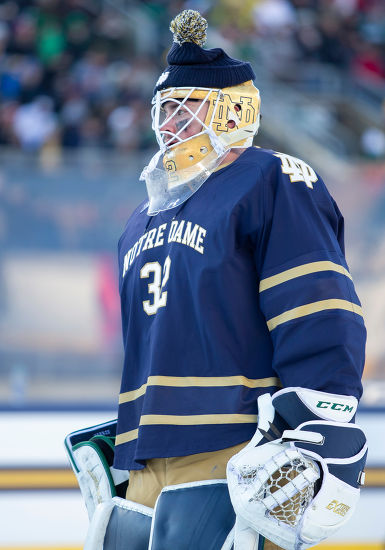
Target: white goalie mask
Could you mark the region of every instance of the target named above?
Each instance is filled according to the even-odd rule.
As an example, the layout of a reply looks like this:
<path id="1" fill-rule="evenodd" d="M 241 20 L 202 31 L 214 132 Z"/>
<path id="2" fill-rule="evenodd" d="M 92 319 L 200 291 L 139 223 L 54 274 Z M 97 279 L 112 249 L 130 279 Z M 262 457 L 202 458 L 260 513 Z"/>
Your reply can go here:
<path id="1" fill-rule="evenodd" d="M 234 87 L 221 89 L 186 87 L 176 87 L 158 91 L 152 100 L 152 126 L 160 149 L 154 156 L 147 167 L 142 171 L 141 179 L 146 181 L 149 203 L 148 214 L 153 215 L 159 212 L 173 208 L 181 204 L 197 191 L 219 165 L 225 161 L 226 156 L 231 148 L 242 148 L 251 146 L 253 137 L 258 132 L 260 104 L 259 92 L 249 80 Z"/>

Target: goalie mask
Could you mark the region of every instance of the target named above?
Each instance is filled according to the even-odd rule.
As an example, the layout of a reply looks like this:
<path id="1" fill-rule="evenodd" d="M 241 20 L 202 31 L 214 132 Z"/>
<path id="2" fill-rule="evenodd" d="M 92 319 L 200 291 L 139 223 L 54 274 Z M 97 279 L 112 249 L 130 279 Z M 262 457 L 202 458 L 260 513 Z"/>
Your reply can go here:
<path id="1" fill-rule="evenodd" d="M 149 198 L 149 215 L 178 206 L 195 193 L 221 163 L 225 162 L 227 153 L 233 148 L 243 148 L 251 146 L 253 137 L 258 131 L 260 115 L 260 104 L 259 91 L 251 81 L 255 76 L 249 64 L 230 58 L 221 49 L 205 50 L 201 47 L 205 38 L 206 21 L 199 13 L 192 10 L 184 10 L 171 24 L 171 29 L 174 33 L 174 44 L 168 56 L 169 66 L 158 80 L 152 102 L 152 126 L 160 149 L 142 173 L 141 179 L 146 181 Z"/>

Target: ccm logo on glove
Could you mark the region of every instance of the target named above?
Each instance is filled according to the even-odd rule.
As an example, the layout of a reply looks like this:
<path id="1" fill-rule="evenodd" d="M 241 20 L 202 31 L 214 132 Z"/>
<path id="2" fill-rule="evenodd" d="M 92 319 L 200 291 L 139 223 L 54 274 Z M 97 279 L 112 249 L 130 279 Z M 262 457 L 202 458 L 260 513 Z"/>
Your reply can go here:
<path id="1" fill-rule="evenodd" d="M 318 401 L 317 405 L 315 406 L 318 408 L 330 408 L 330 409 L 339 411 L 343 410 L 343 412 L 352 412 L 353 410 L 353 406 L 349 407 L 350 406 L 345 404 L 339 403 L 333 403 L 326 401 Z"/>

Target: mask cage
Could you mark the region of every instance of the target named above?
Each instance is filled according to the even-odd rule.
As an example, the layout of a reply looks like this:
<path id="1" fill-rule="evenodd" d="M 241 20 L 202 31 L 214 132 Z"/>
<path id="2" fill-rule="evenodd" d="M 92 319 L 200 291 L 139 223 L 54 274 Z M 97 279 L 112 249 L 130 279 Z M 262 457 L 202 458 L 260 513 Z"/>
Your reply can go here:
<path id="1" fill-rule="evenodd" d="M 211 125 L 216 113 L 220 98 L 221 90 L 217 89 L 201 88 L 175 88 L 170 89 L 165 95 L 165 91 L 158 91 L 156 95 L 152 100 L 153 106 L 151 110 L 152 122 L 152 128 L 156 136 L 157 141 L 161 151 L 170 150 L 194 137 L 200 136 L 206 133 L 212 132 Z M 160 130 L 167 124 L 179 113 L 181 109 L 185 109 L 191 116 L 186 122 L 176 133 L 166 130 Z M 201 131 L 187 138 L 182 139 L 180 134 L 195 120 L 203 127 Z M 213 92 L 216 92 L 217 97 L 212 109 L 210 109 L 210 103 L 204 122 L 198 116 L 201 111 Z M 178 105 L 162 122 L 162 106 L 169 101 Z M 198 108 L 194 113 L 186 104 L 188 100 L 195 100 L 198 99 L 202 101 Z M 181 97 L 177 97 L 181 90 L 188 93 Z M 177 143 L 172 143 L 175 139 Z"/>

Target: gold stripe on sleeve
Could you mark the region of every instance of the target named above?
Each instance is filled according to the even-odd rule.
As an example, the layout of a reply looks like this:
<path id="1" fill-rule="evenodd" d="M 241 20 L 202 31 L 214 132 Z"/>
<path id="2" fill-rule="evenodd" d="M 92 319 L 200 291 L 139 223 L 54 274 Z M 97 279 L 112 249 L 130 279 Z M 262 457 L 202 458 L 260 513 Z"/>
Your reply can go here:
<path id="1" fill-rule="evenodd" d="M 138 429 L 135 429 L 119 434 L 116 436 L 115 445 L 118 445 L 130 442 L 138 438 Z"/>
<path id="2" fill-rule="evenodd" d="M 349 278 L 352 279 L 351 273 L 342 266 L 330 261 L 319 261 L 305 264 L 289 269 L 270 277 L 261 280 L 260 284 L 259 291 L 262 292 L 275 286 L 295 278 L 305 275 L 318 272 L 327 271 L 334 271 L 344 275 Z"/>
<path id="3" fill-rule="evenodd" d="M 147 383 L 143 384 L 140 388 L 127 392 L 121 393 L 119 397 L 119 404 L 121 404 L 133 401 L 141 396 L 146 392 L 147 386 L 185 387 L 215 387 L 244 386 L 250 388 L 263 388 L 273 386 L 281 387 L 279 379 L 275 377 L 270 377 L 258 379 L 250 379 L 240 375 L 220 377 L 188 377 L 166 376 L 156 375 L 158 376 L 149 376 Z"/>
<path id="4" fill-rule="evenodd" d="M 270 332 L 278 326 L 288 321 L 326 310 L 339 309 L 350 311 L 359 315 L 363 316 L 362 308 L 356 304 L 345 300 L 337 299 L 331 299 L 327 300 L 323 300 L 303 305 L 287 311 L 267 321 L 267 325 Z"/>
<path id="5" fill-rule="evenodd" d="M 176 425 L 180 426 L 195 425 L 227 424 L 256 423 L 258 419 L 257 414 L 205 414 L 201 415 L 184 415 L 180 416 L 174 415 L 143 415 L 140 420 L 140 425 Z"/>

